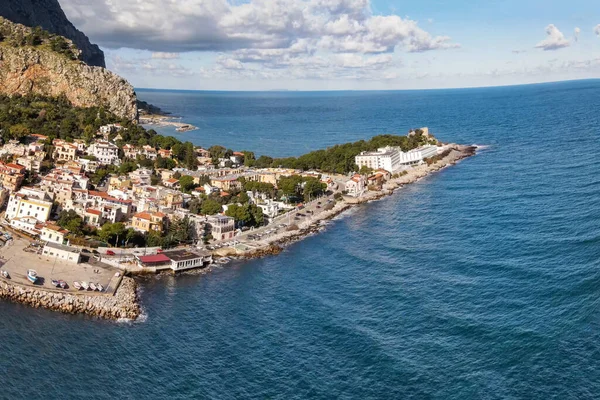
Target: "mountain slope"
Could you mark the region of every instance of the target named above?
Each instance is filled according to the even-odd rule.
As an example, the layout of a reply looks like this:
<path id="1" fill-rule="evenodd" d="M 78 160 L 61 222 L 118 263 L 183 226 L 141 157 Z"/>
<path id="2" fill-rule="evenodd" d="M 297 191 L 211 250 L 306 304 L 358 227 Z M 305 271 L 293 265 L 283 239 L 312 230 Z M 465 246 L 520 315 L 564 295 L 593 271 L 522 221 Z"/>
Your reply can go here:
<path id="1" fill-rule="evenodd" d="M 80 60 L 80 51 L 68 39 L 37 29 L 32 29 L 12 22 L 0 17 L 0 93 L 10 96 L 18 95 L 37 94 L 52 97 L 65 96 L 76 107 L 102 107 L 120 117 L 135 121 L 138 115 L 134 88 L 124 79 L 104 68 L 87 65 Z"/>
<path id="2" fill-rule="evenodd" d="M 104 52 L 96 45 L 91 43 L 85 34 L 75 28 L 75 27 L 67 18 L 60 5 L 57 0 L 0 0 L 0 15 L 13 22 L 21 24 L 30 27 L 40 26 L 47 31 L 70 39 L 82 51 L 81 59 L 91 66 L 96 66 L 105 67 Z"/>

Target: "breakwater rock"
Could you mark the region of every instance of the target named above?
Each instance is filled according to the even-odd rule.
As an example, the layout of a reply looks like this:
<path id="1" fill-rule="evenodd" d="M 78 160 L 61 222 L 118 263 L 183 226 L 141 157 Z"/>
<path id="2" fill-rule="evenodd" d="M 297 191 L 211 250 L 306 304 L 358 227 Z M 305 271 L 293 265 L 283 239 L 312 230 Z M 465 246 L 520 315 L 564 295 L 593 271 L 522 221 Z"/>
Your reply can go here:
<path id="1" fill-rule="evenodd" d="M 106 319 L 129 319 L 134 320 L 138 318 L 140 314 L 137 292 L 137 284 L 132 278 L 124 277 L 115 295 L 103 294 L 95 294 L 71 293 L 49 290 L 41 288 L 17 285 L 7 281 L 0 281 L 0 298 L 27 305 L 36 308 L 44 308 L 65 313 L 74 314 L 79 313 Z"/>

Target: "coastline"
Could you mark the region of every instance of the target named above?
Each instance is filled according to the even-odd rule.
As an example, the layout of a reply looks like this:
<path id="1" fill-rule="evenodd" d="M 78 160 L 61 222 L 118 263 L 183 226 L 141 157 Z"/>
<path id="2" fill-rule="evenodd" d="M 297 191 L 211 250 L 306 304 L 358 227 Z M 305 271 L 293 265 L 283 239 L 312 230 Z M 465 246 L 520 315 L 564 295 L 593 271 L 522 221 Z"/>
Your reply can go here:
<path id="1" fill-rule="evenodd" d="M 0 298 L 36 308 L 44 308 L 70 314 L 84 314 L 110 320 L 135 320 L 140 317 L 141 311 L 135 276 L 148 275 L 149 271 L 127 270 L 126 274 L 133 277 L 123 276 L 114 295 L 108 294 L 97 294 L 86 292 L 74 293 L 15 283 L 0 277 Z M 323 222 L 330 220 L 348 210 L 361 204 L 377 200 L 390 195 L 405 185 L 417 182 L 433 173 L 454 165 L 462 159 L 476 155 L 476 146 L 450 144 L 446 146 L 450 150 L 447 155 L 431 165 L 423 164 L 412 169 L 402 176 L 386 182 L 381 190 L 370 191 L 358 199 L 346 195 L 329 210 L 324 210 L 316 214 L 311 218 L 298 224 L 298 229 L 275 235 L 257 243 L 254 249 L 239 253 L 235 248 L 224 248 L 213 251 L 213 257 L 231 257 L 243 260 L 255 259 L 278 254 L 286 247 L 322 230 Z M 213 269 L 213 265 L 200 269 L 193 270 L 183 273 L 206 274 Z"/>
<path id="2" fill-rule="evenodd" d="M 79 293 L 70 293 L 27 285 L 18 284 L 4 279 L 0 279 L 0 299 L 22 304 L 35 308 L 43 308 L 68 314 L 84 314 L 95 317 L 112 320 L 136 320 L 141 313 L 137 291 L 137 282 L 132 278 L 122 276 L 122 280 L 114 295 L 107 294 Z"/>
<path id="3" fill-rule="evenodd" d="M 417 182 L 433 173 L 454 165 L 464 159 L 475 155 L 478 147 L 470 145 L 449 144 L 450 153 L 435 163 L 428 165 L 422 165 L 414 168 L 405 175 L 386 182 L 382 190 L 376 191 L 370 191 L 360 198 L 355 198 L 348 196 L 344 196 L 344 200 L 337 202 L 331 210 L 323 211 L 315 215 L 308 221 L 299 224 L 297 230 L 287 231 L 260 241 L 256 249 L 241 253 L 232 248 L 225 248 L 214 251 L 213 255 L 219 257 L 232 257 L 240 259 L 252 259 L 279 254 L 286 247 L 307 237 L 317 233 L 322 230 L 322 223 L 332 219 L 350 209 L 364 203 L 372 202 L 391 195 L 404 186 Z M 208 272 L 211 266 L 201 270 Z"/>
<path id="4" fill-rule="evenodd" d="M 177 132 L 182 133 L 200 129 L 193 125 L 187 123 L 175 121 L 176 117 L 167 115 L 151 114 L 146 114 L 139 117 L 139 124 L 145 126 L 151 127 L 153 126 L 164 127 L 171 126 L 175 127 Z"/>

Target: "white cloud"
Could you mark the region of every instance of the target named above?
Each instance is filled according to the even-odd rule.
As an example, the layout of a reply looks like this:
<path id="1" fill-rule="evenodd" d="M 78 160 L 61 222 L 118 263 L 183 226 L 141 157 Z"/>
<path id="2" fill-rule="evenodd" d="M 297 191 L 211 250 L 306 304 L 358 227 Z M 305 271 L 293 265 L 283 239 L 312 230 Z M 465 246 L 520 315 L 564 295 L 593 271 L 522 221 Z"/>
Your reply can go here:
<path id="1" fill-rule="evenodd" d="M 151 58 L 154 59 L 178 59 L 180 55 L 178 54 L 180 53 L 157 52 L 153 52 Z"/>
<path id="2" fill-rule="evenodd" d="M 600 36 L 600 24 L 598 24 L 594 29 L 594 33 L 599 36 Z"/>
<path id="3" fill-rule="evenodd" d="M 546 29 L 547 38 L 539 43 L 534 47 L 543 49 L 544 51 L 561 49 L 562 48 L 567 47 L 571 44 L 565 37 L 563 33 L 553 24 L 549 24 Z"/>
<path id="4" fill-rule="evenodd" d="M 577 42 L 579 40 L 579 36 L 581 32 L 581 29 L 579 27 L 575 27 L 574 30 L 574 40 Z"/>
<path id="5" fill-rule="evenodd" d="M 61 0 L 63 8 L 71 20 L 95 41 L 108 48 L 128 47 L 160 52 L 211 51 L 227 51 L 243 49 L 275 49 L 288 48 L 300 40 L 310 41 L 315 47 L 320 41 L 334 51 L 368 53 L 392 52 L 396 47 L 414 52 L 458 47 L 446 36 L 434 36 L 420 28 L 416 21 L 394 15 L 378 16 L 372 13 L 370 0 L 248 0 L 243 3 L 224 0 L 155 0 L 133 1 L 95 0 Z"/>

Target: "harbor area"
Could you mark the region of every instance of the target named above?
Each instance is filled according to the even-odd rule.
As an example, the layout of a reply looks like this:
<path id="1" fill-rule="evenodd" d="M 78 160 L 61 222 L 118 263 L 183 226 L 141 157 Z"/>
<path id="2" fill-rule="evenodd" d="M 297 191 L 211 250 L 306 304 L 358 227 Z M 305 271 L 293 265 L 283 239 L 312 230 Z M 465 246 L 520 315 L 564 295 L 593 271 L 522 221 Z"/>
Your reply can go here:
<path id="1" fill-rule="evenodd" d="M 91 254 L 83 252 L 79 254 L 78 263 L 72 260 L 61 258 L 61 250 L 60 245 L 44 249 L 44 245 L 39 245 L 27 239 L 16 236 L 0 248 L 0 270 L 8 272 L 9 278 L 0 277 L 1 280 L 24 286 L 29 286 L 41 289 L 76 294 L 84 294 L 90 296 L 99 295 L 114 295 L 122 279 L 121 274 L 118 269 L 106 264 L 95 261 Z M 96 285 L 100 284 L 103 289 L 102 291 L 94 291 L 90 288 L 86 290 L 76 288 L 75 282 L 84 282 Z M 27 271 L 31 269 L 37 271 L 37 280 L 35 284 L 28 279 Z M 61 280 L 67 283 L 66 289 L 54 287 L 52 280 L 57 281 Z"/>

